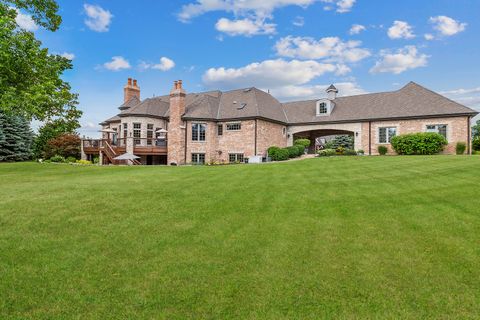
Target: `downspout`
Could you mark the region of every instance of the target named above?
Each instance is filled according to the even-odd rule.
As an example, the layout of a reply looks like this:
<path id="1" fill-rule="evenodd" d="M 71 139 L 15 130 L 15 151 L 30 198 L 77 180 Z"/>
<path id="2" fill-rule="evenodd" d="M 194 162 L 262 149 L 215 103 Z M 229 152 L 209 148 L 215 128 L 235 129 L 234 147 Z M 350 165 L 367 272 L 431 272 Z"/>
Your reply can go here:
<path id="1" fill-rule="evenodd" d="M 471 142 L 471 116 L 468 116 L 467 118 L 468 124 L 467 122 L 468 134 L 467 132 L 468 138 L 467 137 L 468 148 L 467 152 L 470 156 L 472 153 Z"/>
<path id="2" fill-rule="evenodd" d="M 187 162 L 187 145 L 188 131 L 187 133 L 188 129 L 188 121 L 185 121 L 185 130 L 184 153 L 184 163 L 186 166 Z"/>
<path id="3" fill-rule="evenodd" d="M 254 156 L 257 156 L 257 119 L 255 119 L 255 134 L 254 149 Z"/>
<path id="4" fill-rule="evenodd" d="M 371 121 L 369 121 L 369 155 L 372 155 L 371 140 Z"/>

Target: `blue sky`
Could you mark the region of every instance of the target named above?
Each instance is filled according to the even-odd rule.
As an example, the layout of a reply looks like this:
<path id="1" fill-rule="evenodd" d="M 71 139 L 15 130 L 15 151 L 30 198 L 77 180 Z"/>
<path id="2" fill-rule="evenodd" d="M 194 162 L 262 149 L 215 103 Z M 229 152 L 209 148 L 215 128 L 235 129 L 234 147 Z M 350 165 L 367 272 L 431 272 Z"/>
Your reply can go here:
<path id="1" fill-rule="evenodd" d="M 80 133 L 96 137 L 99 122 L 115 114 L 123 99 L 123 87 L 128 77 L 137 78 L 144 98 L 168 93 L 175 79 L 183 79 L 187 90 L 191 92 L 212 89 L 228 89 L 253 86 L 269 91 L 282 101 L 323 97 L 325 86 L 335 82 L 342 95 L 395 90 L 410 81 L 415 81 L 480 111 L 480 86 L 478 58 L 480 54 L 480 44 L 478 40 L 480 1 L 455 0 L 396 1 L 374 0 L 251 0 L 235 1 L 229 0 L 137 1 L 111 0 L 82 1 L 60 0 L 59 4 L 63 22 L 60 30 L 54 33 L 38 28 L 22 15 L 19 23 L 36 34 L 53 53 L 64 54 L 73 59 L 74 68 L 63 76 L 80 96 L 80 109 L 84 111 Z"/>

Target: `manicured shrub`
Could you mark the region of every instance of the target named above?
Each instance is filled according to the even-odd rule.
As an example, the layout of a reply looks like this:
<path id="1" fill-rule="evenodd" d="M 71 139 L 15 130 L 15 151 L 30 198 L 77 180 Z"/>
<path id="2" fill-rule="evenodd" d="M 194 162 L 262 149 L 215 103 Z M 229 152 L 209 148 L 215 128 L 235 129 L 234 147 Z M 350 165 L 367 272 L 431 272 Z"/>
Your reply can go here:
<path id="1" fill-rule="evenodd" d="M 281 161 L 288 160 L 289 158 L 289 150 L 288 150 L 285 148 L 281 149 L 279 149 L 274 151 L 273 155 L 270 155 L 273 161 Z"/>
<path id="2" fill-rule="evenodd" d="M 351 149 L 346 149 L 343 153 L 343 155 L 348 156 L 356 156 L 357 154 L 357 152 L 355 150 Z"/>
<path id="3" fill-rule="evenodd" d="M 361 149 L 357 151 L 357 154 L 360 155 L 364 155 L 365 154 L 364 150 Z"/>
<path id="4" fill-rule="evenodd" d="M 274 146 L 272 146 L 268 148 L 267 153 L 268 151 L 268 156 L 272 158 L 272 160 L 278 150 L 282 149 L 281 148 Z"/>
<path id="5" fill-rule="evenodd" d="M 385 146 L 379 146 L 378 149 L 379 154 L 382 155 L 382 156 L 387 154 L 388 150 L 389 149 Z"/>
<path id="6" fill-rule="evenodd" d="M 472 149 L 476 151 L 480 151 L 480 137 L 477 137 L 473 139 L 472 144 Z"/>
<path id="7" fill-rule="evenodd" d="M 51 156 L 50 161 L 53 162 L 57 163 L 61 163 L 65 162 L 65 158 L 64 157 L 59 155 L 56 155 L 52 157 Z"/>
<path id="8" fill-rule="evenodd" d="M 70 156 L 71 157 L 67 157 L 66 160 L 67 163 L 74 163 L 78 160 L 74 157 Z"/>
<path id="9" fill-rule="evenodd" d="M 85 160 L 77 160 L 76 163 L 78 164 L 87 165 L 91 165 L 92 163 L 91 161 Z"/>
<path id="10" fill-rule="evenodd" d="M 343 155 L 346 149 L 342 146 L 340 146 L 336 148 L 336 151 L 337 155 Z"/>
<path id="11" fill-rule="evenodd" d="M 297 148 L 297 152 L 298 156 L 302 156 L 305 152 L 305 149 L 304 145 L 298 144 L 294 146 Z"/>
<path id="12" fill-rule="evenodd" d="M 298 153 L 298 148 L 295 146 L 291 146 L 286 148 L 289 154 L 289 158 L 294 158 L 300 155 Z"/>
<path id="13" fill-rule="evenodd" d="M 308 139 L 298 139 L 296 140 L 295 140 L 294 144 L 296 145 L 300 145 L 304 146 L 304 149 L 309 147 L 311 143 L 312 142 Z"/>
<path id="14" fill-rule="evenodd" d="M 391 139 L 391 144 L 394 149 L 398 154 L 405 155 L 428 155 L 437 154 L 442 151 L 447 144 L 448 143 L 445 138 L 441 135 L 437 133 L 414 133 L 412 134 L 408 134 L 396 136 Z"/>
<path id="15" fill-rule="evenodd" d="M 326 157 L 335 156 L 336 154 L 336 150 L 334 149 L 324 149 L 319 151 L 318 152 L 318 156 L 322 157 Z"/>
<path id="16" fill-rule="evenodd" d="M 463 155 L 465 153 L 466 149 L 466 143 L 464 142 L 458 142 L 456 145 L 456 154 L 459 155 Z"/>

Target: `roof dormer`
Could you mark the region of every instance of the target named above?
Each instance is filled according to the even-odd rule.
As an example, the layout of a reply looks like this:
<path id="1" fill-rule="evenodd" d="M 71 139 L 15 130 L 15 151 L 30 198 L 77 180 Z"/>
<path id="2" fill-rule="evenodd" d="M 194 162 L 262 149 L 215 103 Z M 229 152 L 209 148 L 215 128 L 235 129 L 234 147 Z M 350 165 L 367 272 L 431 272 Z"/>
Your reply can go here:
<path id="1" fill-rule="evenodd" d="M 329 116 L 333 110 L 334 106 L 334 104 L 331 100 L 327 99 L 320 99 L 322 100 L 318 100 L 316 104 L 316 116 Z"/>

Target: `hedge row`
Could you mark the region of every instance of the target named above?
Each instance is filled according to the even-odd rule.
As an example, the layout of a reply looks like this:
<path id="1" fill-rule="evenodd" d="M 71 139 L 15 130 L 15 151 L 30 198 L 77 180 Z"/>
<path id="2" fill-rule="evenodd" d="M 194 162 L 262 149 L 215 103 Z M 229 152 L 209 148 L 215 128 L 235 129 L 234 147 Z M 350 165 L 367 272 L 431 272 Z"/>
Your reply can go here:
<path id="1" fill-rule="evenodd" d="M 294 145 L 286 148 L 281 148 L 274 146 L 268 148 L 268 155 L 272 161 L 284 161 L 289 159 L 298 157 L 304 154 L 305 150 L 311 143 L 309 139 L 297 139 Z"/>

